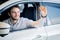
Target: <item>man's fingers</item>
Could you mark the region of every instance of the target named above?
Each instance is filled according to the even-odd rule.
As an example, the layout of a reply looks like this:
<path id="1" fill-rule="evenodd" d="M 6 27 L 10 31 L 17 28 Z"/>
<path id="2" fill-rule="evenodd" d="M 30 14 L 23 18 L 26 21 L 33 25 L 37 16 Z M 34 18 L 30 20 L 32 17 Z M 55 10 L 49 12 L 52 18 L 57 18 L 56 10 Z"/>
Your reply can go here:
<path id="1" fill-rule="evenodd" d="M 47 15 L 46 14 L 46 7 L 44 6 L 40 6 L 39 9 L 42 13 L 43 16 Z"/>
<path id="2" fill-rule="evenodd" d="M 45 13 L 46 12 L 46 8 L 44 6 L 40 6 L 40 11 L 44 12 Z"/>

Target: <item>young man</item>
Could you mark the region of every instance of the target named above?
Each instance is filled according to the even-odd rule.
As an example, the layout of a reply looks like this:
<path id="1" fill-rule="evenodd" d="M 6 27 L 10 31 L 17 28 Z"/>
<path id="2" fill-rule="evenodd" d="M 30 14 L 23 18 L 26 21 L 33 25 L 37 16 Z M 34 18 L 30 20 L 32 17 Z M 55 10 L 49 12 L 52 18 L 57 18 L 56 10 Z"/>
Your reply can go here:
<path id="1" fill-rule="evenodd" d="M 18 6 L 14 6 L 10 8 L 9 11 L 8 15 L 11 17 L 3 22 L 5 22 L 9 24 L 10 24 L 11 28 L 10 26 L 11 31 L 14 30 L 23 29 L 29 27 L 29 26 L 34 27 L 38 27 L 40 25 L 41 21 L 45 20 L 46 16 L 46 8 L 43 6 L 39 7 L 39 11 L 41 11 L 42 15 L 43 18 L 40 19 L 36 21 L 30 20 L 26 18 L 20 17 L 20 10 Z"/>

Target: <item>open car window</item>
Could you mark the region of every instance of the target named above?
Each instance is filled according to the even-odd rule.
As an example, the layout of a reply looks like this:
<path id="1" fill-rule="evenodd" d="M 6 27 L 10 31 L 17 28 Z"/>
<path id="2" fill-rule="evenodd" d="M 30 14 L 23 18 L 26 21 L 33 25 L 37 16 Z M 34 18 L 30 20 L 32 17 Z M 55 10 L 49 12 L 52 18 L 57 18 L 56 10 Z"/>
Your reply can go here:
<path id="1" fill-rule="evenodd" d="M 36 20 L 36 8 L 35 4 L 31 3 L 17 3 L 19 4 L 14 4 L 17 5 L 21 8 L 20 9 L 21 17 L 24 17 L 32 20 Z M 15 6 L 13 5 L 11 6 L 12 5 L 8 5 L 7 8 L 3 8 L 0 12 L 0 21 L 1 21 L 5 20 L 9 18 L 8 13 L 9 8 L 13 6 Z M 32 12 L 32 10 L 33 10 L 33 11 Z M 29 16 L 30 16 L 30 17 L 29 18 Z"/>

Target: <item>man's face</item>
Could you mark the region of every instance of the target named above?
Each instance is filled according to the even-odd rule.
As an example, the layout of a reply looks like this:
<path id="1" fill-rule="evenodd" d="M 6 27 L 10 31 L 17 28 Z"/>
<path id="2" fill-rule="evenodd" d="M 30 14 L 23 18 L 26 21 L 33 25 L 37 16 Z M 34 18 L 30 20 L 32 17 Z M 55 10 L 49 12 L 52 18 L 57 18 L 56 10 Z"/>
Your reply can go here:
<path id="1" fill-rule="evenodd" d="M 15 7 L 11 9 L 9 16 L 14 20 L 15 20 L 19 19 L 20 15 L 20 9 Z"/>

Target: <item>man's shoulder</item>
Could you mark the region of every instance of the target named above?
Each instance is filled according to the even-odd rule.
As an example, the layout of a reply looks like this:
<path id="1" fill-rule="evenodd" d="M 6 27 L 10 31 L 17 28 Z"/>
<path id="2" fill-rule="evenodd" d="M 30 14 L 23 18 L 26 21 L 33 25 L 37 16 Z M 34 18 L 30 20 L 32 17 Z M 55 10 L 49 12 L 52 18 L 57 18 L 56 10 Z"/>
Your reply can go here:
<path id="1" fill-rule="evenodd" d="M 7 22 L 11 19 L 9 18 L 3 21 L 4 22 L 9 23 Z"/>

